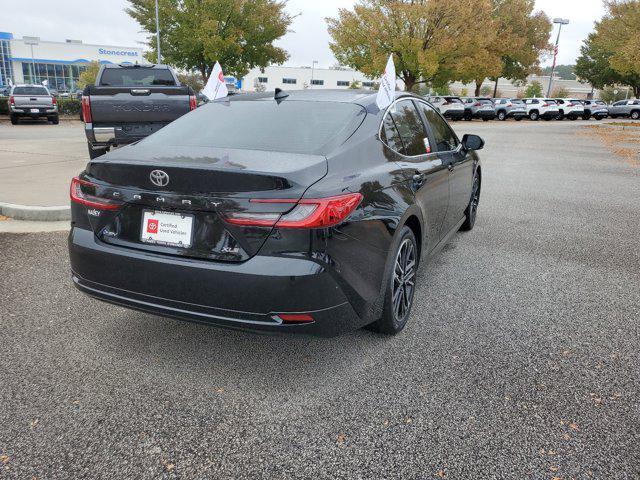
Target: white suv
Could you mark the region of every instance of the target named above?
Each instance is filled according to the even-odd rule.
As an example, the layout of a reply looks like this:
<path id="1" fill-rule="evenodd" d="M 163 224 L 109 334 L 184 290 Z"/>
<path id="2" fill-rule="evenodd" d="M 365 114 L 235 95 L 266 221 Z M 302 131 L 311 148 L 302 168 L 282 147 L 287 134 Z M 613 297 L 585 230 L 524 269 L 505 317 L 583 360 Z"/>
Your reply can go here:
<path id="1" fill-rule="evenodd" d="M 585 112 L 584 105 L 581 100 L 575 99 L 564 99 L 560 98 L 555 100 L 558 105 L 559 109 L 559 113 L 558 120 L 561 120 L 565 117 L 571 120 L 575 120 L 578 118 L 583 116 Z"/>
<path id="2" fill-rule="evenodd" d="M 426 98 L 446 119 L 459 120 L 464 117 L 465 107 L 461 99 L 456 96 L 430 96 Z"/>
<path id="3" fill-rule="evenodd" d="M 526 105 L 528 118 L 533 121 L 536 121 L 542 118 L 546 120 L 550 120 L 558 117 L 559 113 L 558 105 L 554 100 L 541 98 L 525 98 L 524 100 Z"/>

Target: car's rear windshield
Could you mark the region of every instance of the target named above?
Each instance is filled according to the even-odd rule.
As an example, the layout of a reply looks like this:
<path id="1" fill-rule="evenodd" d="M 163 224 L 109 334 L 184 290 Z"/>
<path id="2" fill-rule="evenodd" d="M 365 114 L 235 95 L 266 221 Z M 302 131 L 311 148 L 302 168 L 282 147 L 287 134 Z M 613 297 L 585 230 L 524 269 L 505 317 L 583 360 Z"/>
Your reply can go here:
<path id="1" fill-rule="evenodd" d="M 595 101 L 594 103 L 598 105 L 608 105 L 603 101 Z"/>
<path id="2" fill-rule="evenodd" d="M 197 146 L 272 151 L 291 153 L 324 154 L 329 151 L 331 145 L 340 145 L 357 129 L 366 114 L 365 110 L 359 105 L 349 103 L 284 100 L 279 104 L 273 100 L 259 100 L 253 101 L 239 100 L 227 102 L 211 102 L 180 118 L 145 140 L 148 144 L 191 147 Z"/>
<path id="3" fill-rule="evenodd" d="M 24 87 L 15 87 L 13 91 L 13 95 L 31 95 L 48 96 L 49 94 L 46 88 L 42 87 L 34 86 L 28 86 Z"/>
<path id="4" fill-rule="evenodd" d="M 514 104 L 524 104 L 524 101 L 520 99 L 513 99 L 510 101 Z"/>
<path id="5" fill-rule="evenodd" d="M 451 103 L 463 103 L 462 100 L 456 97 L 445 97 L 446 100 Z"/>
<path id="6" fill-rule="evenodd" d="M 545 100 L 545 104 L 546 103 L 550 105 L 557 105 L 556 101 L 550 100 Z"/>
<path id="7" fill-rule="evenodd" d="M 482 105 L 492 104 L 491 100 L 479 100 L 479 103 L 484 104 Z"/>
<path id="8" fill-rule="evenodd" d="M 141 67 L 134 67 L 128 68 L 113 68 L 105 69 L 101 77 L 100 82 L 100 86 L 171 86 L 176 85 L 175 79 L 168 69 L 156 69 Z"/>

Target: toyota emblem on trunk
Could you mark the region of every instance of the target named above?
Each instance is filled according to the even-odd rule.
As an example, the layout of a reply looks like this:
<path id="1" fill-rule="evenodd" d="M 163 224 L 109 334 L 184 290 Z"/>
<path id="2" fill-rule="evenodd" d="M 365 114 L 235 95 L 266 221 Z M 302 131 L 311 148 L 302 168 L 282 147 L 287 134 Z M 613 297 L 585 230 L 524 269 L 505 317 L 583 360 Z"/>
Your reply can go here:
<path id="1" fill-rule="evenodd" d="M 157 186 L 162 187 L 168 185 L 169 181 L 169 175 L 165 172 L 161 170 L 153 170 L 150 174 L 150 179 L 153 184 Z"/>

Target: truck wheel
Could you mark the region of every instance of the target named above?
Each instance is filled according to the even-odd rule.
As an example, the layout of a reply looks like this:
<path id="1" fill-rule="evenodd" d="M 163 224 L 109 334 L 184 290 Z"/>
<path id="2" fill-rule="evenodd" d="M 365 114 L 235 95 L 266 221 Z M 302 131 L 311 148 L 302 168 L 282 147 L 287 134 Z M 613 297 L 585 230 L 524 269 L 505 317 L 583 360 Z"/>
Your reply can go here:
<path id="1" fill-rule="evenodd" d="M 90 159 L 94 159 L 107 153 L 109 149 L 108 147 L 97 148 L 97 149 L 92 148 L 91 144 L 88 143 L 88 145 L 89 155 Z"/>
<path id="2" fill-rule="evenodd" d="M 14 114 L 13 113 L 10 117 L 11 123 L 13 125 L 17 125 L 19 122 L 18 116 Z"/>

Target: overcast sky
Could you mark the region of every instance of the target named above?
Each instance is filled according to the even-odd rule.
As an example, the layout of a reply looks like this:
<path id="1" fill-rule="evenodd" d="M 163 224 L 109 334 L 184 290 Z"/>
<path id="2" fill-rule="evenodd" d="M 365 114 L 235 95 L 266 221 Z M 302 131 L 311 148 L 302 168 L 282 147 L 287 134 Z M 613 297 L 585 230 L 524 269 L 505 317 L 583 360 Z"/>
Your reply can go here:
<path id="1" fill-rule="evenodd" d="M 42 40 L 63 41 L 68 38 L 82 40 L 87 43 L 127 46 L 137 46 L 146 39 L 138 24 L 123 11 L 129 2 L 125 0 L 66 0 L 59 2 L 36 0 L 0 0 L 0 31 L 11 32 L 16 36 L 39 36 Z M 291 31 L 278 43 L 290 52 L 290 58 L 286 65 L 297 66 L 309 65 L 316 59 L 321 67 L 327 67 L 336 62 L 328 47 L 329 38 L 324 18 L 328 16 L 335 16 L 340 7 L 348 8 L 355 2 L 346 0 L 289 0 L 287 7 L 290 13 L 298 15 L 291 26 Z M 559 52 L 559 64 L 573 63 L 578 55 L 581 43 L 592 29 L 593 23 L 603 15 L 604 10 L 601 0 L 536 0 L 537 8 L 546 12 L 551 18 L 560 17 L 571 19 L 571 24 L 563 28 Z"/>

